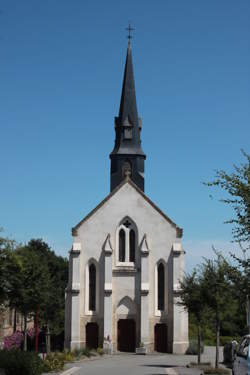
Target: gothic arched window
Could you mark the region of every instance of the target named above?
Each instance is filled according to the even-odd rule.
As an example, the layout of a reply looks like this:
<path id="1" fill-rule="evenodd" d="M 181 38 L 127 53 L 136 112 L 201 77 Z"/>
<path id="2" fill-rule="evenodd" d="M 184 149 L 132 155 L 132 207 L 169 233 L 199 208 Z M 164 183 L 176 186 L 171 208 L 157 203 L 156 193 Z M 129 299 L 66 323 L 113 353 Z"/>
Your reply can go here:
<path id="1" fill-rule="evenodd" d="M 164 310 L 165 300 L 164 295 L 165 297 L 165 276 L 164 265 L 161 263 L 160 263 L 157 270 L 158 272 L 158 310 Z"/>
<path id="2" fill-rule="evenodd" d="M 125 262 L 125 232 L 122 228 L 119 232 L 119 262 Z"/>
<path id="3" fill-rule="evenodd" d="M 131 229 L 129 233 L 129 261 L 131 262 L 135 262 L 135 233 L 133 229 Z"/>
<path id="4" fill-rule="evenodd" d="M 94 264 L 92 263 L 89 267 L 89 310 L 91 311 L 95 311 L 96 309 L 96 268 Z"/>

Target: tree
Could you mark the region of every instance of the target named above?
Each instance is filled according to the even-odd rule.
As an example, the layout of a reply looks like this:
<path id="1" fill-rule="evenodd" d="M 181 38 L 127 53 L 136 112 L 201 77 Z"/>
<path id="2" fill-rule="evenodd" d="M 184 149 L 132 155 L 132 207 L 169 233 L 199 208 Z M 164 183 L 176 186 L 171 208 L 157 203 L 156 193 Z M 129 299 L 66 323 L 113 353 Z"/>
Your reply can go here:
<path id="1" fill-rule="evenodd" d="M 216 335 L 216 352 L 215 367 L 218 368 L 219 362 L 219 350 L 220 332 L 221 324 L 224 319 L 226 314 L 230 311 L 230 307 L 232 300 L 232 286 L 228 277 L 228 263 L 220 253 L 216 252 L 217 257 L 215 260 L 205 259 L 202 265 L 202 271 L 203 297 L 205 300 L 208 307 L 213 311 L 215 315 Z"/>
<path id="2" fill-rule="evenodd" d="M 243 244 L 249 249 L 250 233 L 250 155 L 242 151 L 243 154 L 247 159 L 246 163 L 239 166 L 234 165 L 234 173 L 229 174 L 222 170 L 217 170 L 214 181 L 206 183 L 207 186 L 217 186 L 228 193 L 228 197 L 221 199 L 221 201 L 231 206 L 235 212 L 235 216 L 227 221 L 225 223 L 230 223 L 234 225 L 232 230 L 233 238 L 235 242 L 239 242 Z"/>
<path id="3" fill-rule="evenodd" d="M 4 237 L 0 237 L 0 305 L 4 304 L 8 301 L 9 294 L 14 292 L 17 280 L 17 275 L 19 266 L 17 260 L 14 256 L 14 251 L 16 247 L 15 241 L 9 239 Z"/>
<path id="4" fill-rule="evenodd" d="M 241 259 L 232 254 L 231 254 L 235 261 L 236 261 L 236 265 L 228 265 L 228 275 L 230 279 L 234 285 L 234 298 L 238 301 L 239 305 L 245 309 L 246 319 L 245 321 L 249 331 L 250 327 L 249 326 L 249 307 L 250 285 L 250 258 Z"/>
<path id="5" fill-rule="evenodd" d="M 65 290 L 68 278 L 68 263 L 67 259 L 56 255 L 46 243 L 40 239 L 31 239 L 26 247 L 37 256 L 42 264 L 47 267 L 48 273 L 46 297 L 40 300 L 39 307 L 39 321 L 46 329 L 47 336 L 46 344 L 47 348 L 47 352 L 50 352 L 50 334 L 60 334 L 64 329 L 64 316 L 65 294 Z"/>
<path id="6" fill-rule="evenodd" d="M 179 294 L 181 300 L 178 305 L 182 305 L 189 313 L 192 313 L 195 318 L 197 322 L 198 334 L 197 332 L 198 350 L 198 364 L 200 364 L 201 356 L 201 323 L 202 315 L 204 311 L 205 307 L 205 302 L 203 298 L 203 288 L 200 276 L 197 275 L 197 271 L 195 270 L 190 274 L 185 275 L 183 280 L 179 282 L 181 288 Z"/>
<path id="7" fill-rule="evenodd" d="M 34 315 L 37 309 L 41 302 L 45 302 L 47 298 L 49 286 L 49 277 L 50 277 L 48 268 L 46 264 L 42 263 L 38 255 L 27 246 L 23 246 L 16 251 L 21 263 L 21 271 L 19 274 L 21 285 L 21 289 L 17 303 L 18 310 L 23 314 L 24 318 L 24 350 L 27 350 L 27 318 L 29 314 Z"/>

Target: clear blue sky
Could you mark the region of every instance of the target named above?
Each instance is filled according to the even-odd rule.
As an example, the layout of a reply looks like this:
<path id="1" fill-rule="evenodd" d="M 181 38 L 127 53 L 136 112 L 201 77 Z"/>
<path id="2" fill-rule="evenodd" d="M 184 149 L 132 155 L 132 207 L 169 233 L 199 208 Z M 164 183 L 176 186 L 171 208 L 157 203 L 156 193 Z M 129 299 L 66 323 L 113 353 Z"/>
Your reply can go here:
<path id="1" fill-rule="evenodd" d="M 230 244 L 231 228 L 223 223 L 231 214 L 231 210 L 218 203 L 219 192 L 212 200 L 209 196 L 210 192 L 201 182 L 213 179 L 215 168 L 231 171 L 233 163 L 238 164 L 244 160 L 239 149 L 249 150 L 250 126 L 250 0 L 174 0 L 142 1 L 22 0 L 1 0 L 0 5 L 0 149 L 1 171 L 0 196 L 0 226 L 4 227 L 6 235 L 24 242 L 32 238 L 43 238 L 59 253 L 66 256 L 72 242 L 71 228 L 109 193 L 109 157 L 114 141 L 113 120 L 118 113 L 127 42 L 125 28 L 130 20 L 135 29 L 132 46 L 138 109 L 143 120 L 142 143 L 147 156 L 146 165 L 146 194 L 170 217 L 184 229 L 184 243 L 187 254 L 188 270 L 204 256 L 210 255 L 212 243 L 226 252 L 234 246 Z"/>

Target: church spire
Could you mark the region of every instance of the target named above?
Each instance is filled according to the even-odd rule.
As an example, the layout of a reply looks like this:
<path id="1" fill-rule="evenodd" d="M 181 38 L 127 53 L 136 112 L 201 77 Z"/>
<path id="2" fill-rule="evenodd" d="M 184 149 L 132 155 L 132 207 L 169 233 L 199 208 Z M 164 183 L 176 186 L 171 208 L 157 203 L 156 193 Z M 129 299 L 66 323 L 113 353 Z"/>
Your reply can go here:
<path id="1" fill-rule="evenodd" d="M 130 177 L 143 192 L 144 190 L 144 161 L 146 157 L 141 147 L 140 133 L 141 131 L 141 119 L 138 117 L 136 100 L 134 76 L 133 71 L 132 54 L 130 42 L 131 37 L 130 33 L 131 29 L 129 25 L 129 39 L 124 74 L 120 104 L 119 116 L 115 118 L 115 128 L 116 136 L 114 149 L 110 155 L 111 163 L 111 191 L 126 178 Z"/>
<path id="2" fill-rule="evenodd" d="M 137 107 L 136 100 L 135 87 L 133 71 L 132 56 L 131 45 L 129 40 L 127 51 L 126 63 L 125 65 L 123 82 L 121 98 L 120 103 L 119 117 L 123 124 L 126 119 L 129 119 L 131 123 L 136 124 L 138 121 Z"/>

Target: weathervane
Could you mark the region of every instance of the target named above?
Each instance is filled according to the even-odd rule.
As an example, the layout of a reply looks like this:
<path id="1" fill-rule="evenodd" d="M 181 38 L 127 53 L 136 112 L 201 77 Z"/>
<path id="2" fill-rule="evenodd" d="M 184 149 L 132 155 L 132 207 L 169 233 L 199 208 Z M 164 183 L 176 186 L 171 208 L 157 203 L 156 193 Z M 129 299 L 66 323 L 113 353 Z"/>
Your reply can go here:
<path id="1" fill-rule="evenodd" d="M 128 26 L 126 29 L 128 32 L 128 37 L 127 35 L 128 41 L 129 45 L 130 44 L 130 40 L 132 39 L 131 31 L 132 31 L 135 29 L 131 27 L 130 22 Z"/>

